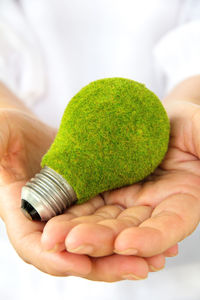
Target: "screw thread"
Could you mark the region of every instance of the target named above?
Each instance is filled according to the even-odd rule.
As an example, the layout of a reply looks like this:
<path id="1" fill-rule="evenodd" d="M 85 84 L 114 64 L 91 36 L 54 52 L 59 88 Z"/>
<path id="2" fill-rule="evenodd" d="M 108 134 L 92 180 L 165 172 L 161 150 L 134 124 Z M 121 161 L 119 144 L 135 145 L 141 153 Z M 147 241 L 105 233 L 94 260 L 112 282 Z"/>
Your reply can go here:
<path id="1" fill-rule="evenodd" d="M 22 210 L 27 217 L 29 215 L 31 219 L 39 219 L 43 221 L 46 221 L 55 216 L 62 213 L 65 209 L 73 204 L 77 199 L 75 192 L 73 189 L 63 177 L 52 169 L 46 166 L 29 181 L 26 184 L 22 189 L 21 200 L 22 198 Z"/>

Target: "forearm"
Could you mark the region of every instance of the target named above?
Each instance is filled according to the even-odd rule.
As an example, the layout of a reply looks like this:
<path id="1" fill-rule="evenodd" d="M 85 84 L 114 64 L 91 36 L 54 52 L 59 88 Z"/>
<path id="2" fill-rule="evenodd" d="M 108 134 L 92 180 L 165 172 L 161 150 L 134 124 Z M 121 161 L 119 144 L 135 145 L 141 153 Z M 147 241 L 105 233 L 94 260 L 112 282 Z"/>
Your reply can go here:
<path id="1" fill-rule="evenodd" d="M 5 108 L 13 108 L 18 109 L 22 111 L 26 112 L 30 114 L 33 114 L 12 92 L 1 82 L 0 83 L 0 109 Z"/>
<path id="2" fill-rule="evenodd" d="M 163 101 L 164 103 L 164 105 L 175 101 L 184 101 L 194 103 L 200 105 L 200 75 L 197 75 L 186 79 L 180 83 L 165 97 Z"/>

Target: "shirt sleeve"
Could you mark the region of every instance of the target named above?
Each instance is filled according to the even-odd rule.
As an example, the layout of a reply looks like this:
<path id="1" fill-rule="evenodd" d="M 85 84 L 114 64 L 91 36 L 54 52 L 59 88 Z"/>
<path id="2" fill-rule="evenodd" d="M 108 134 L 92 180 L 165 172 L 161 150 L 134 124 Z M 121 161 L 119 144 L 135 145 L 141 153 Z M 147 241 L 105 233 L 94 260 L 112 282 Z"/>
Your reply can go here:
<path id="1" fill-rule="evenodd" d="M 165 92 L 167 92 L 171 89 L 178 83 L 188 77 L 195 75 L 200 74 L 200 19 L 198 20 L 191 21 L 179 26 L 173 30 L 169 32 L 159 41 L 154 50 L 157 68 L 164 77 L 165 83 Z"/>
<path id="2" fill-rule="evenodd" d="M 46 87 L 46 78 L 45 74 L 44 61 L 42 54 L 39 48 L 39 43 L 33 33 L 26 19 L 26 17 L 21 10 L 19 2 L 8 0 L 1 0 L 0 3 L 0 80 L 9 88 L 24 102 L 30 107 L 36 101 L 41 98 L 45 91 Z"/>

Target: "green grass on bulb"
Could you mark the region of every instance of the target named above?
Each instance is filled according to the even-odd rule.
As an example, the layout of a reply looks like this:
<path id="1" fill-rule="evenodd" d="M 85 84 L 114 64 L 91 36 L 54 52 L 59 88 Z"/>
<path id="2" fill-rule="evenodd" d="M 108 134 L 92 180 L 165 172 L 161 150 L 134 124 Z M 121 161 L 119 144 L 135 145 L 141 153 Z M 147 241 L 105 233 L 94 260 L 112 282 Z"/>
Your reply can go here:
<path id="1" fill-rule="evenodd" d="M 58 133 L 50 149 L 43 158 L 42 163 L 42 168 L 46 165 L 53 169 L 64 177 L 73 188 L 77 195 L 79 204 L 88 200 L 92 197 L 104 191 L 130 185 L 142 180 L 148 175 L 153 172 L 163 159 L 166 153 L 168 146 L 170 126 L 168 118 L 163 106 L 157 96 L 142 84 L 132 80 L 121 78 L 107 78 L 92 82 L 80 90 L 70 101 L 64 113 Z"/>

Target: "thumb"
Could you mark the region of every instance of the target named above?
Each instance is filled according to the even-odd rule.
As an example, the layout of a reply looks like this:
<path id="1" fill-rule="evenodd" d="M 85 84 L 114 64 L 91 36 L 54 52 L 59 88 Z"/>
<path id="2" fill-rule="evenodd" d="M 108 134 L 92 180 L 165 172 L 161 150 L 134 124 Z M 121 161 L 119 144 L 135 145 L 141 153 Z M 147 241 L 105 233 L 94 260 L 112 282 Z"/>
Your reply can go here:
<path id="1" fill-rule="evenodd" d="M 0 109 L 0 185 L 9 184 L 26 178 L 26 168 L 25 164 L 26 158 L 24 148 L 25 150 L 24 140 L 21 132 L 18 127 L 19 125 L 18 114 L 17 110 L 5 109 Z"/>
<path id="2" fill-rule="evenodd" d="M 7 114 L 4 109 L 0 109 L 0 162 L 4 156 L 7 152 L 9 137 L 10 133 L 9 132 L 9 126 Z"/>
<path id="3" fill-rule="evenodd" d="M 196 156 L 196 157 L 200 158 L 200 106 L 196 104 L 184 101 L 175 101 L 172 103 L 166 103 L 164 104 L 170 120 L 171 129 L 170 134 L 171 135 L 170 142 L 171 146 L 179 149 L 184 152 L 189 153 Z"/>

